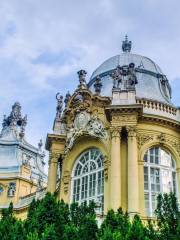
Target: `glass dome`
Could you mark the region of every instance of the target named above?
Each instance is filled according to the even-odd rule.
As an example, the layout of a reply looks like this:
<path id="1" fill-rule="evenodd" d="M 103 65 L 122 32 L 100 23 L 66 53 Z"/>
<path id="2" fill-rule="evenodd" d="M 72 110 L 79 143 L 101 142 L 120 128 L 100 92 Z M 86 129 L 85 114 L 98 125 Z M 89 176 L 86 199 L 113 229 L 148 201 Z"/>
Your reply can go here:
<path id="1" fill-rule="evenodd" d="M 163 73 L 159 66 L 150 59 L 146 57 L 139 55 L 130 53 L 129 51 L 126 51 L 121 54 L 115 56 L 108 59 L 99 66 L 93 73 L 88 84 L 89 89 L 94 93 L 94 85 L 97 76 L 101 78 L 102 82 L 102 88 L 101 95 L 106 96 L 112 96 L 113 81 L 111 75 L 114 70 L 119 66 L 127 66 L 131 63 L 135 63 L 136 75 L 138 83 L 136 86 L 136 98 L 153 100 L 164 103 L 172 105 L 171 100 L 171 89 L 168 81 L 166 77 Z"/>

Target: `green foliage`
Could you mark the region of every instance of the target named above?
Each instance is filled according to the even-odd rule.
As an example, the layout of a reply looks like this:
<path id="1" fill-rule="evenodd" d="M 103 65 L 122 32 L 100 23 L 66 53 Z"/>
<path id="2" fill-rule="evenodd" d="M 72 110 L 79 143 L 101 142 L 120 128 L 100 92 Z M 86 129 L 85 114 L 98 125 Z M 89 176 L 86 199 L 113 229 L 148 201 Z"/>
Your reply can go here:
<path id="1" fill-rule="evenodd" d="M 158 225 L 160 233 L 160 239 L 167 240 L 171 239 L 173 240 L 180 239 L 180 213 L 178 205 L 177 199 L 174 193 L 169 193 L 171 194 L 167 194 L 159 195 L 157 200 L 158 200 L 157 208 L 155 212 L 158 220 Z"/>
<path id="2" fill-rule="evenodd" d="M 76 202 L 69 206 L 62 201 L 58 201 L 54 195 L 47 193 L 43 200 L 33 200 L 29 208 L 27 219 L 22 221 L 16 219 L 13 214 L 13 206 L 11 202 L 9 208 L 2 211 L 2 217 L 0 221 L 0 239 L 3 240 L 180 240 L 180 215 L 177 200 L 174 194 L 166 194 L 158 196 L 158 203 L 156 211 L 157 221 L 155 222 L 150 221 L 145 223 L 143 223 L 138 215 L 135 215 L 131 221 L 128 214 L 123 212 L 121 208 L 116 212 L 110 210 L 99 228 L 98 228 L 96 219 L 95 206 L 93 202 L 88 205 L 85 203 L 79 206 Z"/>
<path id="3" fill-rule="evenodd" d="M 2 214 L 2 218 L 0 222 L 0 239 L 3 240 L 12 240 L 10 239 L 17 240 L 24 240 L 25 238 L 25 233 L 23 227 L 23 222 L 19 220 L 16 219 L 13 215 L 13 205 L 11 202 L 8 209 L 3 209 Z"/>

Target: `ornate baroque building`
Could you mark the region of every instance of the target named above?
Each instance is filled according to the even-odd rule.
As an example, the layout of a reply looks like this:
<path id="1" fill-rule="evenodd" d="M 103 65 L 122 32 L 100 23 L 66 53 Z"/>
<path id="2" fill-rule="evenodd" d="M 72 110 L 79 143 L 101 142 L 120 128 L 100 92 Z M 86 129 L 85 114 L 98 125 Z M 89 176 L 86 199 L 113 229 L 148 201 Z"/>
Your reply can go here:
<path id="1" fill-rule="evenodd" d="M 75 201 L 79 203 L 94 200 L 97 205 L 97 212 L 100 216 L 106 213 L 108 209 L 117 210 L 120 206 L 131 214 L 138 213 L 143 217 L 152 217 L 156 206 L 156 197 L 158 193 L 174 191 L 180 197 L 180 130 L 179 126 L 180 120 L 180 109 L 171 103 L 171 88 L 168 80 L 157 64 L 147 57 L 131 53 L 131 43 L 126 37 L 122 45 L 122 54 L 110 58 L 100 65 L 93 73 L 89 81 L 86 81 L 86 70 L 78 71 L 79 85 L 72 95 L 68 92 L 64 100 L 65 106 L 63 110 L 63 97 L 57 94 L 57 114 L 54 122 L 53 133 L 47 136 L 46 148 L 50 151 L 48 183 L 48 191 L 57 193 L 60 198 L 69 203 Z"/>
<path id="2" fill-rule="evenodd" d="M 25 136 L 25 127 L 27 123 L 27 116 L 22 117 L 21 112 L 21 106 L 17 101 L 12 107 L 12 111 L 8 117 L 4 116 L 3 124 L 2 129 L 0 136 L 0 209 L 7 208 L 10 202 L 13 202 L 15 212 L 18 217 L 24 218 L 26 215 L 28 206 L 34 197 L 39 198 L 44 196 L 45 191 L 42 190 L 46 187 L 47 177 L 44 172 L 44 154 L 42 150 L 42 141 L 40 141 L 38 148 L 31 145 L 26 141 Z"/>

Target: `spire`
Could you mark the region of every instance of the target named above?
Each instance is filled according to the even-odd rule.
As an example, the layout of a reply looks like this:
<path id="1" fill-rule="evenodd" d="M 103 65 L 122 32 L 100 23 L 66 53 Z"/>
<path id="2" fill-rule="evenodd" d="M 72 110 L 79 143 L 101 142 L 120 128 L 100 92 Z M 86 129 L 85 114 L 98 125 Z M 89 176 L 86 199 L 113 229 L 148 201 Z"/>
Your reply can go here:
<path id="1" fill-rule="evenodd" d="M 128 41 L 128 37 L 126 34 L 125 39 L 122 43 L 122 48 L 123 52 L 127 52 L 126 53 L 131 51 L 132 43 L 131 41 Z"/>
<path id="2" fill-rule="evenodd" d="M 5 114 L 4 117 L 2 125 L 2 132 L 1 137 L 3 134 L 3 133 L 7 132 L 8 129 L 14 131 L 17 135 L 18 133 L 17 137 L 23 138 L 25 133 L 25 127 L 27 123 L 27 118 L 26 114 L 25 117 L 22 117 L 21 110 L 21 106 L 19 102 L 15 102 L 13 106 L 12 105 L 12 110 L 9 116 L 7 118 Z"/>

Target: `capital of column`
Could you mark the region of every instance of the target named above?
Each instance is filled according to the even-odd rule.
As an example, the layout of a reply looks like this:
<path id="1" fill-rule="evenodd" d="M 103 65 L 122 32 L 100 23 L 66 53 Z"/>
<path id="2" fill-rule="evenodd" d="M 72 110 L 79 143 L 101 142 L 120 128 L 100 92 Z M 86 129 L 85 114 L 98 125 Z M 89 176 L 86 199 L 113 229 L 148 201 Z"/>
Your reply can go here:
<path id="1" fill-rule="evenodd" d="M 49 163 L 57 163 L 59 158 L 60 158 L 61 154 L 57 152 L 50 152 L 49 157 Z"/>
<path id="2" fill-rule="evenodd" d="M 127 126 L 126 128 L 128 135 L 128 137 L 136 137 L 137 133 L 137 131 L 136 126 Z"/>
<path id="3" fill-rule="evenodd" d="M 111 138 L 115 138 L 119 137 L 120 138 L 121 137 L 120 132 L 121 134 L 122 127 L 116 126 L 111 126 L 110 129 L 111 134 Z"/>

